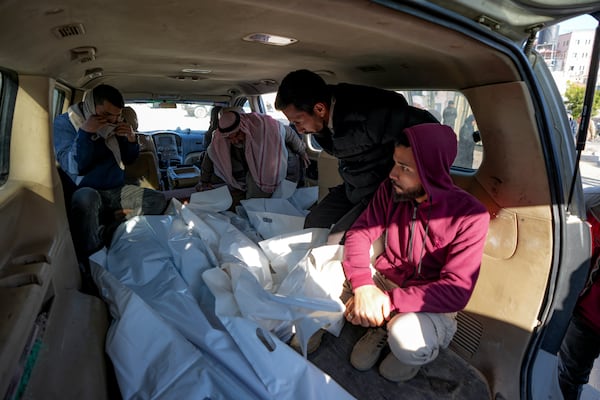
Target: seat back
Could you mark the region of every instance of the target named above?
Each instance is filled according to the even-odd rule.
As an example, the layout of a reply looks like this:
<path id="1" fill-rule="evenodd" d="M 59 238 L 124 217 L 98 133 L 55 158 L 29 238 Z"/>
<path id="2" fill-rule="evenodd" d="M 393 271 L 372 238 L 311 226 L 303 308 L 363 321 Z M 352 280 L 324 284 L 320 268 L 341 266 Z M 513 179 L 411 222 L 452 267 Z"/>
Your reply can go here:
<path id="1" fill-rule="evenodd" d="M 338 159 L 324 151 L 320 151 L 318 158 L 318 175 L 319 197 L 319 201 L 329 193 L 329 189 L 344 183 L 339 173 L 338 166 Z"/>
<path id="2" fill-rule="evenodd" d="M 134 163 L 125 166 L 126 182 L 130 184 L 134 184 L 158 190 L 162 190 L 161 177 L 159 169 L 159 162 L 155 146 L 151 136 L 137 133 L 137 135 L 140 146 L 140 152 L 138 157 Z"/>
<path id="3" fill-rule="evenodd" d="M 183 165 L 195 165 L 199 167 L 200 167 L 201 164 L 204 157 L 206 153 L 205 151 L 195 151 L 187 154 L 184 161 Z"/>

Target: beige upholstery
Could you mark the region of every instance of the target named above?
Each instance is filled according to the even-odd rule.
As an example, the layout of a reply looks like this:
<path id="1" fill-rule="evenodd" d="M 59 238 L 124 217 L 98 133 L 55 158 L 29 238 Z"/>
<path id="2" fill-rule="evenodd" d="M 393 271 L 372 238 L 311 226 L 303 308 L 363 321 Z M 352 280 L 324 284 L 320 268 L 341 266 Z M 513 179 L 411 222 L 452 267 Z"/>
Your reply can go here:
<path id="1" fill-rule="evenodd" d="M 125 167 L 126 178 L 126 182 L 132 184 L 138 184 L 141 186 L 158 190 L 162 189 L 159 167 L 158 158 L 154 143 L 151 136 L 142 134 L 137 134 L 140 147 L 140 153 L 138 159 L 133 163 Z"/>
<path id="2" fill-rule="evenodd" d="M 503 387 L 503 398 L 518 398 L 519 372 L 534 330 L 539 324 L 538 318 L 552 264 L 553 234 L 552 211 L 545 164 L 536 124 L 533 118 L 535 114 L 523 82 L 511 82 L 465 90 L 480 129 L 485 150 L 481 166 L 474 175 L 452 174 L 455 183 L 478 198 L 488 209 L 491 218 L 479 278 L 472 296 L 464 311 L 459 314 L 459 328 L 451 347 L 483 373 L 490 383 L 492 393 Z M 512 115 L 510 120 L 504 116 Z"/>
<path id="3" fill-rule="evenodd" d="M 318 180 L 319 190 L 319 201 L 323 199 L 328 193 L 330 188 L 340 185 L 343 181 L 338 171 L 338 159 L 324 151 L 320 151 L 318 158 L 318 172 L 319 176 Z"/>

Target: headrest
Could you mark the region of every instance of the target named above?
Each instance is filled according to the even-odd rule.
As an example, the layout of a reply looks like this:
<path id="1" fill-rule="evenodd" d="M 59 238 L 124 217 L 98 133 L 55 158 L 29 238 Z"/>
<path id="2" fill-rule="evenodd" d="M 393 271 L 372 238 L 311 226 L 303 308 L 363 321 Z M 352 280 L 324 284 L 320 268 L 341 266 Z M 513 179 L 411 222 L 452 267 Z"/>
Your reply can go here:
<path id="1" fill-rule="evenodd" d="M 121 115 L 123 119 L 123 121 L 127 123 L 132 126 L 133 130 L 136 131 L 138 130 L 138 122 L 137 115 L 135 111 L 132 107 L 126 106 L 121 111 Z"/>

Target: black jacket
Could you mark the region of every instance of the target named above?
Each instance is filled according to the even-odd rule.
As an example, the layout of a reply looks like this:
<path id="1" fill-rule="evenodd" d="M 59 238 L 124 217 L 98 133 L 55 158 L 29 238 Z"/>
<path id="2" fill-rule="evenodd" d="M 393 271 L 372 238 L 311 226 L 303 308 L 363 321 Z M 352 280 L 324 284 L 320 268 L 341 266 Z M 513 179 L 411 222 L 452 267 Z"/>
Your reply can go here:
<path id="1" fill-rule="evenodd" d="M 344 182 L 348 199 L 355 204 L 364 198 L 369 199 L 383 180 L 387 177 L 392 167 L 395 136 L 407 127 L 428 122 L 439 122 L 428 111 L 409 106 L 404 97 L 396 92 L 370 87 L 342 83 L 331 87 L 332 95 L 335 99 L 333 110 L 333 135 L 325 127 L 322 133 L 315 134 L 315 138 L 324 150 L 339 159 L 339 172 Z"/>

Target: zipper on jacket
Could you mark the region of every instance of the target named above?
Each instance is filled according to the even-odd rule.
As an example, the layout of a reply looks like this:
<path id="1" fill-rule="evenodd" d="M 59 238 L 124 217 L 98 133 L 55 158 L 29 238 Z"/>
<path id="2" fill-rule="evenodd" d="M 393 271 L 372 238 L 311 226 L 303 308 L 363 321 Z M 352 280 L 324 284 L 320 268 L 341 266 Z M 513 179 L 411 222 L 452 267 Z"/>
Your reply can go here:
<path id="1" fill-rule="evenodd" d="M 414 266 L 413 253 L 413 249 L 414 231 L 416 222 L 416 218 L 417 214 L 418 204 L 414 204 L 413 212 L 409 230 L 409 239 L 407 256 L 409 262 L 411 262 Z"/>
<path id="2" fill-rule="evenodd" d="M 413 253 L 414 237 L 418 207 L 419 205 L 418 203 L 414 203 L 413 213 L 410 225 L 410 233 L 408 247 L 408 252 L 407 256 L 409 262 L 413 265 L 415 265 L 413 275 L 408 279 L 418 278 L 416 279 L 421 279 L 422 260 L 425 247 L 426 241 L 428 234 L 429 224 L 431 216 L 431 205 L 429 205 L 429 210 L 425 227 L 425 230 L 421 248 L 418 263 L 414 263 Z"/>

